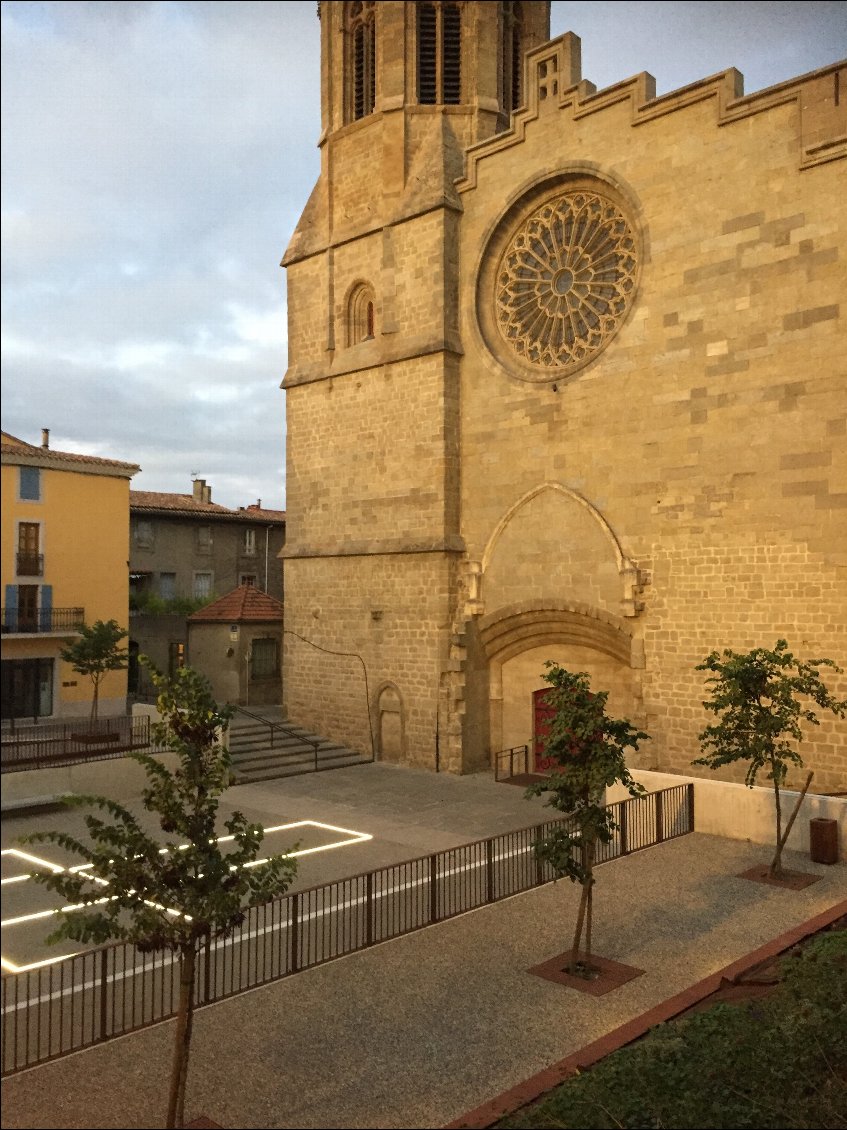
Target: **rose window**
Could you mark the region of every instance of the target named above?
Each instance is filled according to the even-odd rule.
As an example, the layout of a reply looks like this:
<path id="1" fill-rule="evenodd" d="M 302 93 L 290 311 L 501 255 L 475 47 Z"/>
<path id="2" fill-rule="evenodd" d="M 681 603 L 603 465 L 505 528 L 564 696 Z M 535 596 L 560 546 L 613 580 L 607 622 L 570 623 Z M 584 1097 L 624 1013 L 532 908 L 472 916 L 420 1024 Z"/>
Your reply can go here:
<path id="1" fill-rule="evenodd" d="M 618 205 L 592 191 L 572 191 L 546 202 L 531 214 L 512 237 L 500 259 L 495 278 L 495 316 L 500 335 L 523 362 L 539 370 L 560 370 L 583 365 L 605 346 L 621 324 L 635 295 L 637 267 L 636 242 L 631 226 Z"/>

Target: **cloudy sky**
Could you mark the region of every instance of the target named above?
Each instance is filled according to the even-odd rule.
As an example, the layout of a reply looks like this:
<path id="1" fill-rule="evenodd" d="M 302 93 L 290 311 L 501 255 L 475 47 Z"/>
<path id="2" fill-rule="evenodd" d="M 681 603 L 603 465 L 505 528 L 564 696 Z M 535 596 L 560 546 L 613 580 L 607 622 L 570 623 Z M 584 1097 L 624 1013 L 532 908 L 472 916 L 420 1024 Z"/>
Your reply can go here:
<path id="1" fill-rule="evenodd" d="M 134 489 L 187 492 L 194 474 L 212 483 L 214 500 L 235 507 L 261 498 L 265 506 L 284 506 L 284 395 L 278 388 L 286 367 L 285 284 L 279 261 L 318 172 L 319 100 L 319 28 L 314 0 L 299 2 L 20 2 L 2 2 L 3 429 L 38 444 L 42 426 L 51 428 L 51 446 L 140 463 Z M 734 65 L 741 70 L 749 93 L 847 56 L 847 4 L 839 2 L 552 3 L 552 36 L 571 29 L 583 38 L 583 74 L 600 88 L 647 69 L 661 94 Z"/>

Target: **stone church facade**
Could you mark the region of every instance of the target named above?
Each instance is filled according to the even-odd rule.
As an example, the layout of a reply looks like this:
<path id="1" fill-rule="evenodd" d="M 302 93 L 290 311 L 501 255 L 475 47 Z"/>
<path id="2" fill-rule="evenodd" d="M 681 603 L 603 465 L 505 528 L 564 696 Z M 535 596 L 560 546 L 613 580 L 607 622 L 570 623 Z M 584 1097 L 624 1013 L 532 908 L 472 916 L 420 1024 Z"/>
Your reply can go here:
<path id="1" fill-rule="evenodd" d="M 545 660 L 588 672 L 611 706 L 651 734 L 639 765 L 688 772 L 705 716 L 703 675 L 694 668 L 712 648 L 771 646 L 782 636 L 803 657 L 829 656 L 847 668 L 847 270 L 847 64 L 834 65 L 746 97 L 733 69 L 657 98 L 651 76 L 643 73 L 600 91 L 581 76 L 579 39 L 570 33 L 550 42 L 548 3 L 324 3 L 319 6 L 322 47 L 322 172 L 283 260 L 288 279 L 286 630 L 283 685 L 289 717 L 386 760 L 454 772 L 484 770 L 498 751 L 531 741 Z M 847 790 L 847 728 L 827 717 L 803 749 L 819 791 Z M 827 680 L 845 698 L 847 676 Z"/>

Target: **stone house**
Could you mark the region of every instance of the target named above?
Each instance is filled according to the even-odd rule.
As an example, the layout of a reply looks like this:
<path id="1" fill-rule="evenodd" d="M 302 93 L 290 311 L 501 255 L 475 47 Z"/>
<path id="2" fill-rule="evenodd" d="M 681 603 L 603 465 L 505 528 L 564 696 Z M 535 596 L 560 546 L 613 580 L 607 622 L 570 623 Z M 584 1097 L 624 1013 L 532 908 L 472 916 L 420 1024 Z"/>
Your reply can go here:
<path id="1" fill-rule="evenodd" d="M 280 602 L 251 584 L 244 584 L 189 616 L 187 620 L 187 642 L 189 664 L 208 679 L 217 700 L 243 706 L 278 705 L 281 700 L 281 652 L 283 625 L 283 607 Z"/>
<path id="2" fill-rule="evenodd" d="M 130 491 L 131 540 L 130 555 L 131 654 L 148 654 L 160 670 L 171 672 L 186 662 L 187 635 L 186 616 L 199 604 L 247 584 L 281 602 L 283 593 L 280 554 L 285 541 L 286 512 L 262 507 L 261 501 L 235 510 L 212 502 L 210 485 L 198 478 L 190 495 L 143 491 Z M 148 688 L 135 663 L 131 672 L 131 688 L 142 693 Z"/>

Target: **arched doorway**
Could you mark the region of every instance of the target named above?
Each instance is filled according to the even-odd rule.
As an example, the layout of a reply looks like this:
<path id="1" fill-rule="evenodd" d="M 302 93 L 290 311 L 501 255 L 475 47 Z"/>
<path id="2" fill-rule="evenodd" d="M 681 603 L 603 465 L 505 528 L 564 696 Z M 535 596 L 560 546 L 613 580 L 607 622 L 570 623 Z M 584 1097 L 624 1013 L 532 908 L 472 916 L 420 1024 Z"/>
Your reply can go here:
<path id="1" fill-rule="evenodd" d="M 379 690 L 376 697 L 376 715 L 377 759 L 398 763 L 404 762 L 405 757 L 405 721 L 403 700 L 399 690 L 394 683 L 386 683 Z"/>
<path id="2" fill-rule="evenodd" d="M 482 618 L 479 624 L 479 637 L 488 666 L 488 699 L 490 751 L 492 755 L 501 750 L 532 742 L 537 724 L 535 708 L 537 692 L 549 686 L 543 678 L 546 661 L 553 661 L 570 670 L 588 672 L 594 688 L 609 692 L 609 709 L 616 714 L 639 720 L 643 712 L 639 663 L 641 651 L 626 622 L 608 613 L 577 603 L 542 601 L 509 606 Z"/>

